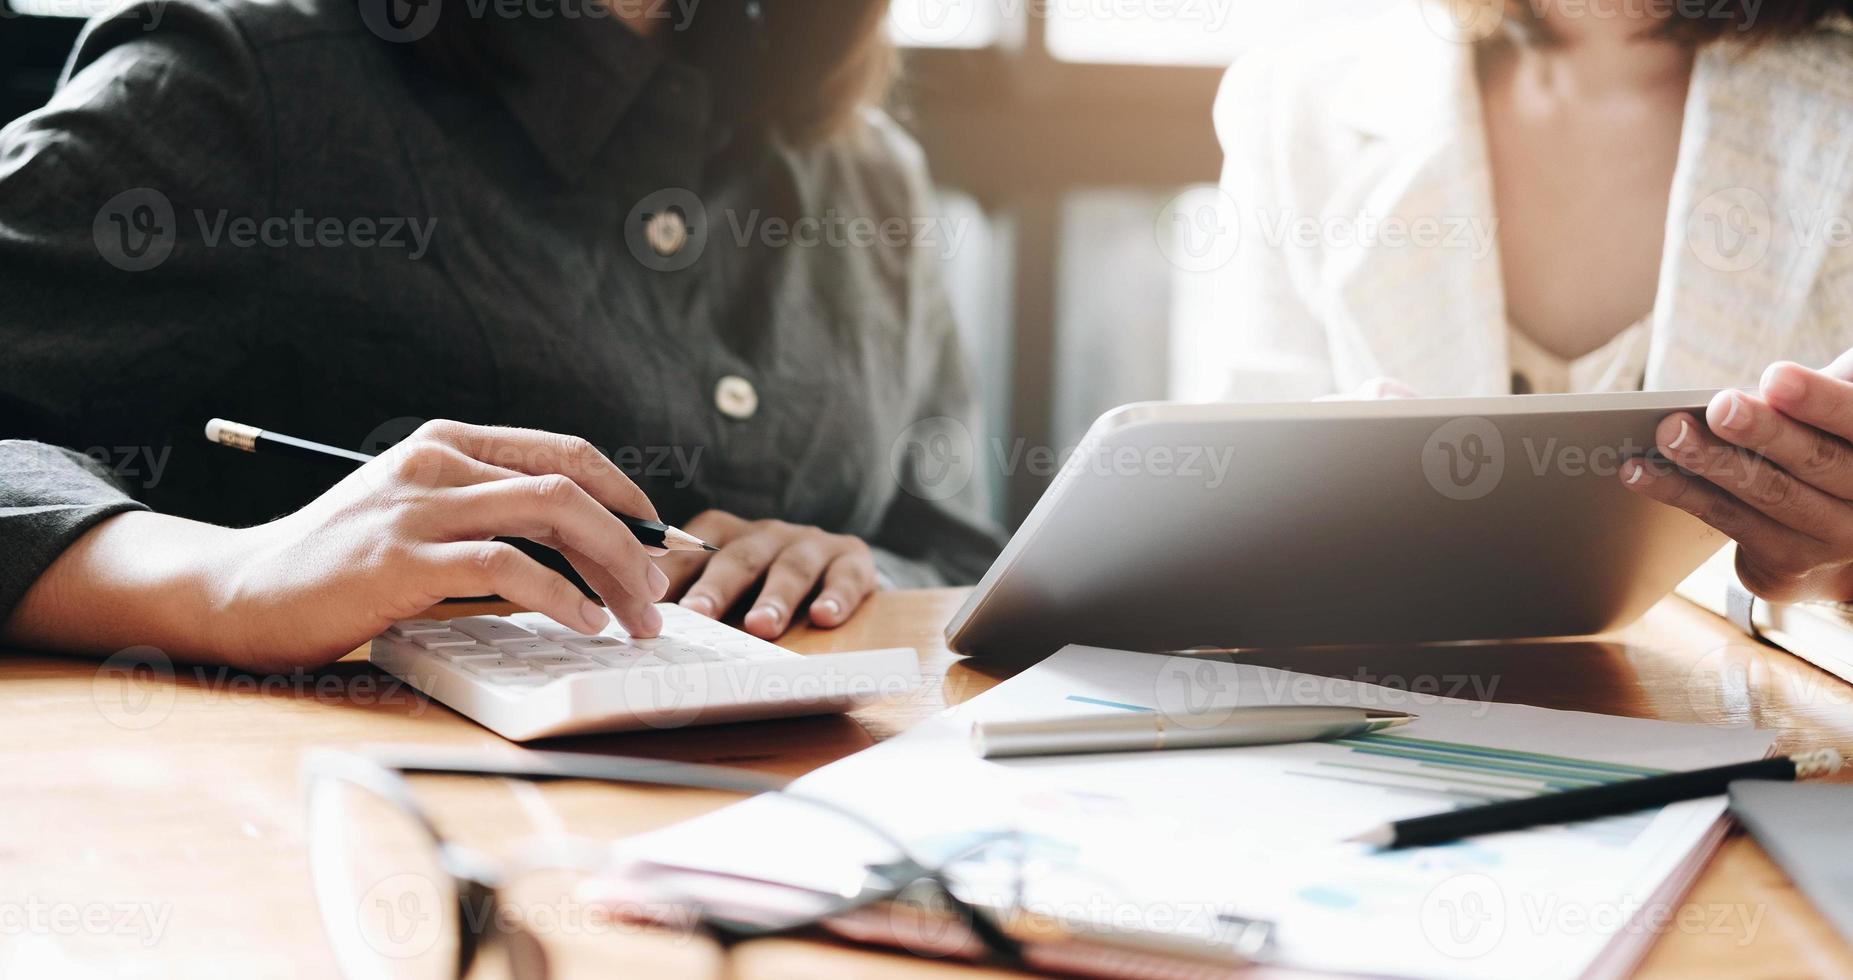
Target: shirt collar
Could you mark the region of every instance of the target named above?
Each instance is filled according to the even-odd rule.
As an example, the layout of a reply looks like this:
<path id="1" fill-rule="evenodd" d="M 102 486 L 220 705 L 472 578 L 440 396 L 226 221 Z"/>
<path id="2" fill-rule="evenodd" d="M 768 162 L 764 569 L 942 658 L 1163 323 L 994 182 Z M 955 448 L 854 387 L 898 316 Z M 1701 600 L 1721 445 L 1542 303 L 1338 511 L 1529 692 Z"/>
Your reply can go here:
<path id="1" fill-rule="evenodd" d="M 666 51 L 612 19 L 560 19 L 523 21 L 498 27 L 507 39 L 494 86 L 552 169 L 568 182 L 579 182 L 648 83 L 668 57 Z"/>

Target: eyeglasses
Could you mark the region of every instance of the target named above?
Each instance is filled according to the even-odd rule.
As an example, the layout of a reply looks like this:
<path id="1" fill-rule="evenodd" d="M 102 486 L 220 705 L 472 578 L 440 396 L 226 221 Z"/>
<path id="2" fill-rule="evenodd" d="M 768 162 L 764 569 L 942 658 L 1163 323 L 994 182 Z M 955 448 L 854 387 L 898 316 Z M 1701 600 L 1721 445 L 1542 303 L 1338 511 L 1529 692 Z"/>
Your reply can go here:
<path id="1" fill-rule="evenodd" d="M 322 752 L 307 761 L 310 863 L 321 919 L 343 974 L 351 980 L 457 980 L 480 973 L 501 973 L 515 980 L 546 980 L 549 972 L 541 935 L 564 921 L 558 915 L 541 924 L 506 897 L 526 877 L 564 871 L 598 883 L 598 915 L 640 926 L 688 930 L 728 949 L 744 940 L 801 932 L 832 921 L 847 923 L 882 906 L 882 930 L 916 952 L 932 955 L 985 954 L 1014 964 L 1022 947 L 988 912 L 962 897 L 943 870 L 955 862 L 1020 852 L 1019 842 L 1007 832 L 971 840 L 959 851 L 931 865 L 915 858 L 897 836 L 839 804 L 787 790 L 785 782 L 741 770 L 650 760 L 558 753 L 530 753 L 511 763 Z M 804 882 L 766 880 L 697 867 L 629 859 L 609 842 L 555 836 L 527 841 L 508 858 L 496 858 L 445 837 L 420 804 L 408 776 L 475 776 L 536 782 L 581 781 L 651 785 L 775 797 L 792 819 L 767 828 L 764 842 L 732 842 L 749 847 L 803 849 Z"/>

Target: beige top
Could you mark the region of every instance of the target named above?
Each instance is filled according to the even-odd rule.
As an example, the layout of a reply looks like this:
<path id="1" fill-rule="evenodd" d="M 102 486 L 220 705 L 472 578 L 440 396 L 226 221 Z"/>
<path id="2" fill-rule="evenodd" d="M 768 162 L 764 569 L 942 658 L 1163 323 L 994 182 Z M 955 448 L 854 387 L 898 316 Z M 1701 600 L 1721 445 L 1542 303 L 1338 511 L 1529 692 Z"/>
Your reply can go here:
<path id="1" fill-rule="evenodd" d="M 1510 326 L 1507 332 L 1513 394 L 1594 393 L 1642 390 L 1650 347 L 1650 315 L 1625 329 L 1598 349 L 1574 359 L 1564 359 L 1545 349 L 1518 327 Z"/>

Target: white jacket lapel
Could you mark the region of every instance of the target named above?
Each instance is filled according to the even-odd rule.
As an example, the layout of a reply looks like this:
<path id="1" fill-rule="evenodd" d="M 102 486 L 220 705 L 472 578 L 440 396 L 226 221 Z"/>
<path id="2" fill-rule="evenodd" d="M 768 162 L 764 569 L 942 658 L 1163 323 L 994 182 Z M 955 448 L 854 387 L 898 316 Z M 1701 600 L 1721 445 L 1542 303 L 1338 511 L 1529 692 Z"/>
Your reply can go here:
<path id="1" fill-rule="evenodd" d="M 1341 391 L 1375 375 L 1398 378 L 1424 394 L 1490 394 L 1508 391 L 1505 315 L 1490 179 L 1471 45 L 1440 38 L 1416 18 L 1393 19 L 1403 36 L 1383 38 L 1357 65 L 1344 90 L 1343 118 L 1362 138 L 1355 168 L 1318 207 L 1321 214 L 1382 223 L 1379 239 L 1345 247 L 1327 246 L 1318 275 L 1334 308 L 1322 311 L 1331 336 L 1335 372 Z M 1407 240 L 1391 240 L 1390 227 L 1405 229 Z"/>
<path id="2" fill-rule="evenodd" d="M 1766 364 L 1783 358 L 1824 365 L 1849 344 L 1844 307 L 1831 300 L 1853 276 L 1848 204 L 1853 187 L 1853 119 L 1847 109 L 1846 38 L 1824 32 L 1777 46 L 1746 51 L 1716 47 L 1702 51 L 1695 66 L 1672 194 L 1654 321 L 1655 345 L 1646 376 L 1649 388 L 1714 387 L 1754 384 Z"/>

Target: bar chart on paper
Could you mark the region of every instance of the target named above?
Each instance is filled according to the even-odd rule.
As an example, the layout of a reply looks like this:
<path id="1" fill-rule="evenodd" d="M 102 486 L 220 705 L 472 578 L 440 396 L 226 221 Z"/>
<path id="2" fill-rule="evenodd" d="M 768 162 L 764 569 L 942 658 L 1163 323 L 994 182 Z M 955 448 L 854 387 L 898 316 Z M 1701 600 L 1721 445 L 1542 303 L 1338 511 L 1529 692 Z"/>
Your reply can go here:
<path id="1" fill-rule="evenodd" d="M 1505 748 L 1381 733 L 1321 743 L 1342 752 L 1284 768 L 1284 774 L 1307 779 L 1324 780 L 1463 807 L 1618 782 L 1662 774 L 1667 770 Z M 1652 812 L 1588 821 L 1564 828 L 1594 841 L 1619 846 L 1628 845 L 1653 820 Z M 1142 705 L 1081 694 L 1068 694 L 1064 702 L 1134 712 L 1150 712 L 1155 709 Z"/>
<path id="2" fill-rule="evenodd" d="M 1329 743 L 1349 749 L 1354 758 L 1317 760 L 1307 767 L 1288 769 L 1288 774 L 1315 779 L 1327 779 L 1391 792 L 1431 797 L 1463 807 L 1606 784 L 1663 774 L 1664 770 L 1522 751 L 1392 735 L 1372 735 Z M 1616 847 L 1628 845 L 1653 821 L 1653 811 L 1587 821 L 1561 828 Z"/>

